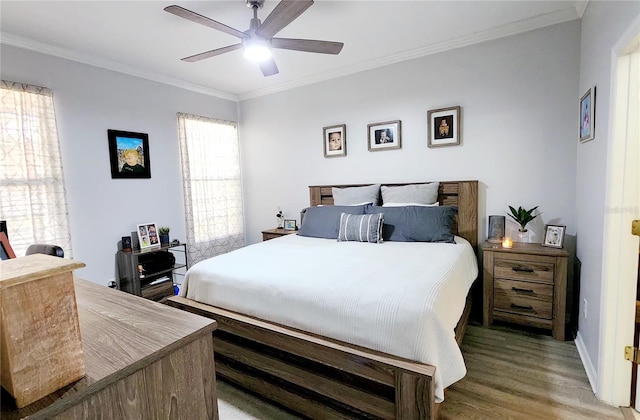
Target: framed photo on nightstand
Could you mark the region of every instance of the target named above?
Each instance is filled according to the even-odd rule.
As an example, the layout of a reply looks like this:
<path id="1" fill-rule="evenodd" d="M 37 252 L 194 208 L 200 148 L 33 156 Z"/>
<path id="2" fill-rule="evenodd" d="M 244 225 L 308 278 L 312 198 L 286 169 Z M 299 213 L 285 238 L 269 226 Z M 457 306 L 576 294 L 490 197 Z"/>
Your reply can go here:
<path id="1" fill-rule="evenodd" d="M 562 248 L 564 239 L 566 226 L 564 225 L 546 225 L 545 228 L 544 240 L 542 244 L 544 246 L 552 247 L 557 248 Z"/>
<path id="2" fill-rule="evenodd" d="M 296 220 L 292 219 L 285 219 L 284 222 L 284 229 L 287 230 L 296 230 L 297 228 Z"/>

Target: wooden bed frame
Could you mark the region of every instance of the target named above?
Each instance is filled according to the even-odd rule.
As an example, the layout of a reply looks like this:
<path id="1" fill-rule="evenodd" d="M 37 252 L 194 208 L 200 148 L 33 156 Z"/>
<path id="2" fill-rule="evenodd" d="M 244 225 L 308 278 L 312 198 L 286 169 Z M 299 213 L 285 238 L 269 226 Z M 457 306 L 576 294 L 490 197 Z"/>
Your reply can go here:
<path id="1" fill-rule="evenodd" d="M 216 374 L 224 379 L 310 418 L 323 419 L 343 418 L 436 419 L 439 404 L 435 403 L 434 366 L 409 360 L 254 318 L 180 297 L 170 297 L 167 303 L 181 309 L 215 319 L 219 325 L 214 334 Z M 440 181 L 439 198 L 440 205 L 454 205 L 458 207 L 456 234 L 468 240 L 477 252 L 478 219 L 477 181 Z M 311 206 L 333 204 L 332 186 L 309 186 Z M 470 297 L 456 329 L 456 339 L 460 345 L 470 314 Z M 335 187 L 351 187 L 360 185 L 335 185 Z M 382 184 L 396 187 L 409 184 Z"/>

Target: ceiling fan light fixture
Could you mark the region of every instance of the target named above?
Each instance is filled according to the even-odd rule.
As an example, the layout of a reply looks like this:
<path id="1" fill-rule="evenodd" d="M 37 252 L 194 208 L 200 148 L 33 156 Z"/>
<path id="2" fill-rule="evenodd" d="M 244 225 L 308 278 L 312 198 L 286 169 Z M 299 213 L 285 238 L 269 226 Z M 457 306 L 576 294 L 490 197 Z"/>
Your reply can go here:
<path id="1" fill-rule="evenodd" d="M 259 62 L 267 60 L 271 58 L 272 54 L 270 46 L 267 41 L 261 40 L 257 40 L 253 39 L 244 43 L 243 48 L 244 52 L 244 56 L 248 59 L 255 62 Z"/>

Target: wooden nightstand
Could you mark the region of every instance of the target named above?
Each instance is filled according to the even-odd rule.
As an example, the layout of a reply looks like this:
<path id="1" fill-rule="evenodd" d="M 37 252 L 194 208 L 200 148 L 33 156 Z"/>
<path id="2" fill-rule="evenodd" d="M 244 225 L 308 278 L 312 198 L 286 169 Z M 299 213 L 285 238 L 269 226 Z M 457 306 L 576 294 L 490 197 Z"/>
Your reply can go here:
<path id="1" fill-rule="evenodd" d="M 288 230 L 280 228 L 273 228 L 275 229 L 271 229 L 262 231 L 263 241 L 267 241 L 268 240 L 273 239 L 290 234 L 296 234 L 298 230 Z"/>
<path id="2" fill-rule="evenodd" d="M 550 329 L 554 338 L 558 340 L 565 340 L 565 319 L 568 253 L 565 249 L 552 248 L 530 243 L 514 243 L 513 248 L 507 249 L 498 244 L 485 242 L 482 246 L 483 254 L 483 280 L 484 284 L 483 311 L 483 326 L 490 326 L 495 319 L 532 327 Z"/>

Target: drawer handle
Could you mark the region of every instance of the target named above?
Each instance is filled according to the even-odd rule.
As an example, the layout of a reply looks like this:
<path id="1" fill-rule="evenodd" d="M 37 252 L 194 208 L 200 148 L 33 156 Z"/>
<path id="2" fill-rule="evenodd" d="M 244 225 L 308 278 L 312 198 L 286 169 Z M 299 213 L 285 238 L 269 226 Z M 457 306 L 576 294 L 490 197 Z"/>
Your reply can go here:
<path id="1" fill-rule="evenodd" d="M 523 272 L 532 273 L 535 271 L 531 268 L 529 268 L 517 266 L 516 267 L 512 267 L 512 270 L 518 272 Z"/>
<path id="2" fill-rule="evenodd" d="M 535 311 L 532 306 L 524 306 L 513 304 L 511 304 L 511 308 L 515 310 L 517 310 L 525 312 L 535 313 Z"/>
<path id="3" fill-rule="evenodd" d="M 534 290 L 530 289 L 525 289 L 514 287 L 512 287 L 512 290 L 517 293 L 520 293 L 530 295 L 535 295 L 535 294 Z"/>

